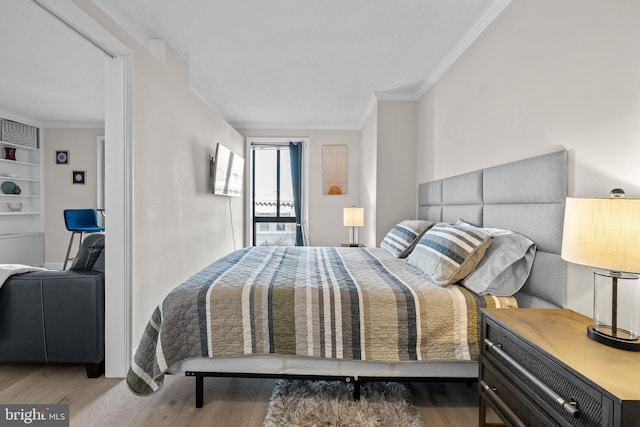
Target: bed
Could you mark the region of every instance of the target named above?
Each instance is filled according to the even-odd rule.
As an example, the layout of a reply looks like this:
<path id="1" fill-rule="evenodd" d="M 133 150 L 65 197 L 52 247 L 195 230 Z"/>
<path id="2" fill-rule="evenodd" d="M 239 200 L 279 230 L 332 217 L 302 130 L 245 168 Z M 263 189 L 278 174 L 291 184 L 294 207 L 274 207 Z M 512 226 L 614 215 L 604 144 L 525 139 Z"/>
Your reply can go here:
<path id="1" fill-rule="evenodd" d="M 196 407 L 203 406 L 203 383 L 205 377 L 216 376 L 287 378 L 331 378 L 354 383 L 357 395 L 360 383 L 374 380 L 476 379 L 478 371 L 478 320 L 481 307 L 564 307 L 566 303 L 566 265 L 560 258 L 564 204 L 567 193 L 567 151 L 561 151 L 418 185 L 417 217 L 414 244 L 395 253 L 389 248 L 245 248 L 225 256 L 175 288 L 154 311 L 136 352 L 126 383 L 135 394 L 148 395 L 160 389 L 164 374 L 188 375 L 196 378 Z M 479 295 L 454 281 L 480 269 L 484 253 L 497 241 L 495 229 L 510 230 L 535 242 L 535 256 L 527 267 L 526 282 L 513 296 Z M 454 237 L 465 241 L 469 248 L 452 274 L 428 253 L 449 232 L 463 233 Z"/>

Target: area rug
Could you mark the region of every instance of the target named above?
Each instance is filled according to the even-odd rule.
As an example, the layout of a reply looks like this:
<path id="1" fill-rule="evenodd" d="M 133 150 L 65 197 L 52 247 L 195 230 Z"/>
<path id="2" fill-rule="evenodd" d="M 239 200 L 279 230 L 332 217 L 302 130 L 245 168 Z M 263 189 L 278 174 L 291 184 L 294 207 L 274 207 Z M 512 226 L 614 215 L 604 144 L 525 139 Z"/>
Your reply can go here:
<path id="1" fill-rule="evenodd" d="M 361 401 L 353 401 L 353 385 L 342 382 L 333 381 L 279 380 L 270 399 L 267 415 L 264 422 L 264 427 L 330 427 L 376 426 L 393 427 L 425 427 L 424 422 L 417 408 L 412 404 L 413 398 L 409 390 L 405 385 L 393 382 L 376 382 L 361 384 Z"/>

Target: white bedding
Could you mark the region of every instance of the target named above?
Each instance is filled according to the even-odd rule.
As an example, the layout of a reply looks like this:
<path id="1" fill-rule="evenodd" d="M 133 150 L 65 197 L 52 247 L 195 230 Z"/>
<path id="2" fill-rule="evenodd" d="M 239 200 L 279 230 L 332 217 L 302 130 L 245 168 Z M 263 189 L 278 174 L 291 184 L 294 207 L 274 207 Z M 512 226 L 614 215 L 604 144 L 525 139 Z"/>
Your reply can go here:
<path id="1" fill-rule="evenodd" d="M 43 271 L 47 269 L 39 267 L 35 267 L 26 265 L 18 264 L 0 264 L 0 287 L 2 287 L 6 281 L 10 276 L 23 273 L 37 271 Z"/>

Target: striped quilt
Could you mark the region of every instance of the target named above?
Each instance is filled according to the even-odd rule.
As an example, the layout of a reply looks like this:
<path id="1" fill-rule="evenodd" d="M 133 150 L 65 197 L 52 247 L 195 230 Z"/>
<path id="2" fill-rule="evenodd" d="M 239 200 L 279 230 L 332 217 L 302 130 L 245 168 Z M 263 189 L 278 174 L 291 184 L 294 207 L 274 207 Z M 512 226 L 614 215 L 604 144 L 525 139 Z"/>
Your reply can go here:
<path id="1" fill-rule="evenodd" d="M 185 359 L 199 357 L 219 358 L 263 354 L 384 362 L 478 360 L 478 308 L 515 306 L 515 298 L 479 296 L 457 285 L 442 288 L 428 282 L 418 270 L 383 249 L 313 247 L 254 247 L 235 251 L 205 268 L 171 291 L 153 313 L 137 349 L 127 380 L 130 389 L 137 394 L 151 394 L 161 387 L 164 375 L 172 365 Z"/>

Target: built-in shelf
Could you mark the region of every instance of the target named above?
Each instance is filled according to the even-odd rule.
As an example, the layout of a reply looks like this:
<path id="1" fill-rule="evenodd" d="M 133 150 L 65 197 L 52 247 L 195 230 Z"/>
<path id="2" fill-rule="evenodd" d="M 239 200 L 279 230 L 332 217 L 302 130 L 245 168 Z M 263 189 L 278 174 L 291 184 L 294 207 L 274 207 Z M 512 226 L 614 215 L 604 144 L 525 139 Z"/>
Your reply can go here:
<path id="1" fill-rule="evenodd" d="M 13 177 L 0 175 L 0 180 L 6 181 L 4 180 L 15 181 L 35 182 L 39 182 L 39 179 L 26 178 L 20 177 Z"/>
<path id="2" fill-rule="evenodd" d="M 32 253 L 39 253 L 38 259 L 42 258 L 43 253 L 42 222 L 42 160 L 38 134 L 36 144 L 30 145 L 0 140 L 0 185 L 5 182 L 13 182 L 21 188 L 21 194 L 6 194 L 0 190 L 0 262 L 4 262 L 8 259 L 14 259 L 23 263 L 32 263 L 31 257 Z M 38 233 L 39 237 L 37 239 L 30 235 L 17 238 L 14 233 Z M 6 155 L 13 150 L 5 150 L 14 147 L 16 160 L 5 159 Z M 21 210 L 10 210 L 9 206 L 21 206 Z M 3 135 L 5 139 L 10 139 L 8 135 Z M 31 246 L 32 240 L 38 243 Z M 0 120 L 5 120 L 3 116 Z"/>
<path id="3" fill-rule="evenodd" d="M 34 166 L 38 167 L 41 165 L 38 163 L 25 162 L 16 160 L 9 160 L 1 158 L 0 161 L 1 162 L 5 164 L 14 164 L 30 166 Z"/>
<path id="4" fill-rule="evenodd" d="M 0 140 L 0 144 L 13 147 L 20 149 L 28 150 L 37 151 L 40 149 L 36 147 L 31 147 L 23 145 Z"/>

